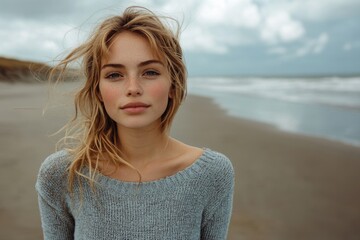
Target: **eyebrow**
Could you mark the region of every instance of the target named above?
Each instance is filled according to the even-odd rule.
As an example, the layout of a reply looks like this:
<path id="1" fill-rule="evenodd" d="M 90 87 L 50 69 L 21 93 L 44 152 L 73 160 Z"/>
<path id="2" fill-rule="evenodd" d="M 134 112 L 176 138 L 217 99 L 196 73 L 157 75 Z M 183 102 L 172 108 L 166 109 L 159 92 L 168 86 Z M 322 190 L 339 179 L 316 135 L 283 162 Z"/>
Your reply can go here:
<path id="1" fill-rule="evenodd" d="M 138 67 L 142 67 L 150 64 L 159 64 L 163 66 L 165 65 L 160 61 L 158 60 L 148 60 L 143 62 L 142 62 L 138 64 Z M 124 68 L 126 67 L 122 64 L 114 63 L 107 63 L 109 64 L 104 64 L 101 69 L 103 69 L 107 67 L 118 68 Z"/>

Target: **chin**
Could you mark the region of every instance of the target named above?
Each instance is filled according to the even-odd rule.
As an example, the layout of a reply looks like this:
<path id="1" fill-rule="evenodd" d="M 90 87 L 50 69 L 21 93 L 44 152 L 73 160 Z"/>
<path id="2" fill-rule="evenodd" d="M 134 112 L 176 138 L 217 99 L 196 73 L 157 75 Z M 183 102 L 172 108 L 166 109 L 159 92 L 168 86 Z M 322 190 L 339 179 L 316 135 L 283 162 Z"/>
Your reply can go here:
<path id="1" fill-rule="evenodd" d="M 118 128 L 136 129 L 145 129 L 156 128 L 160 128 L 160 120 L 158 121 L 138 121 L 132 120 L 134 121 L 124 122 L 118 122 L 117 124 Z"/>

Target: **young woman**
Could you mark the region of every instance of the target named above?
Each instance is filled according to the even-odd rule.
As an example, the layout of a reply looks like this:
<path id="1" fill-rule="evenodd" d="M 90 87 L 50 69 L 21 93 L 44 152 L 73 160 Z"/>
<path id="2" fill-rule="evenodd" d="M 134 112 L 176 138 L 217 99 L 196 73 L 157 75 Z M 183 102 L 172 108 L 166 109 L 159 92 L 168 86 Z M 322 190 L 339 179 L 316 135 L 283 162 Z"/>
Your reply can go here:
<path id="1" fill-rule="evenodd" d="M 70 146 L 49 156 L 41 166 L 36 185 L 39 201 L 43 232 L 45 239 L 95 239 L 187 239 L 226 239 L 231 214 L 234 184 L 234 174 L 231 162 L 223 155 L 207 148 L 199 148 L 187 145 L 170 137 L 168 133 L 173 118 L 186 94 L 186 70 L 177 36 L 158 17 L 148 10 L 141 8 L 131 7 L 126 9 L 122 15 L 109 18 L 98 27 L 88 40 L 70 53 L 58 66 L 64 70 L 70 62 L 82 58 L 86 81 L 75 97 L 75 105 L 76 113 L 69 130 L 72 141 Z"/>

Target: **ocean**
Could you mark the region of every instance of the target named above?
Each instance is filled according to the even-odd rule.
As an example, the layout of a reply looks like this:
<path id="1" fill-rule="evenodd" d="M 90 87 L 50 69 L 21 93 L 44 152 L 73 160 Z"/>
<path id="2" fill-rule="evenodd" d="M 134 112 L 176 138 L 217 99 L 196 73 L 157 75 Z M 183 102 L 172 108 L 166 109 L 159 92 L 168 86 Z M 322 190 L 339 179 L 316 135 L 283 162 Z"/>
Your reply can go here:
<path id="1" fill-rule="evenodd" d="M 262 122 L 273 125 L 281 130 L 295 133 L 319 137 L 342 142 L 360 147 L 360 76 L 356 77 L 294 77 L 288 78 L 268 77 L 264 78 L 258 77 L 191 77 L 188 81 L 188 90 L 189 94 L 204 96 L 213 98 L 215 102 L 228 112 L 229 115 Z"/>

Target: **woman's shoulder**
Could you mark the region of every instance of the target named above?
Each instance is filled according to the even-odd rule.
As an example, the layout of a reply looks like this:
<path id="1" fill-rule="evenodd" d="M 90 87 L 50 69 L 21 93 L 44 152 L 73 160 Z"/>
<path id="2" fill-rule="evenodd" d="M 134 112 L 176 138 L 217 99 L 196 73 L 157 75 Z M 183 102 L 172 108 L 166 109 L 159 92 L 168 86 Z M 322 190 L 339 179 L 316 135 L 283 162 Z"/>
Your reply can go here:
<path id="1" fill-rule="evenodd" d="M 235 175 L 234 174 L 234 169 L 231 161 L 226 155 L 222 153 L 208 148 L 204 148 L 204 152 L 202 156 L 201 157 L 206 164 L 210 174 L 214 176 L 221 177 L 221 176 L 225 177 L 226 175 L 231 176 Z"/>
<path id="2" fill-rule="evenodd" d="M 70 154 L 65 150 L 61 150 L 54 153 L 53 153 L 46 158 L 41 165 L 39 173 L 42 174 L 49 173 L 47 174 L 52 174 L 63 173 L 67 168 L 71 162 L 70 158 Z"/>
<path id="3" fill-rule="evenodd" d="M 48 156 L 43 162 L 40 167 L 37 179 L 36 186 L 38 190 L 43 188 L 47 186 L 63 185 L 64 182 L 66 182 L 67 174 L 67 169 L 71 162 L 70 155 L 66 150 L 60 150 Z"/>
<path id="4" fill-rule="evenodd" d="M 206 172 L 206 184 L 214 190 L 213 194 L 222 196 L 232 192 L 235 182 L 235 173 L 234 168 L 231 161 L 225 154 L 209 149 L 205 149 L 203 156 L 206 158 L 205 162 L 207 163 Z"/>
<path id="5" fill-rule="evenodd" d="M 199 177 L 196 179 L 201 182 L 203 194 L 208 197 L 212 197 L 220 195 L 223 196 L 231 192 L 235 183 L 235 174 L 233 166 L 231 160 L 224 154 L 208 148 L 205 148 L 203 153 L 200 158 L 196 162 L 196 166 L 194 166 L 194 171 L 201 174 L 194 174 Z"/>

